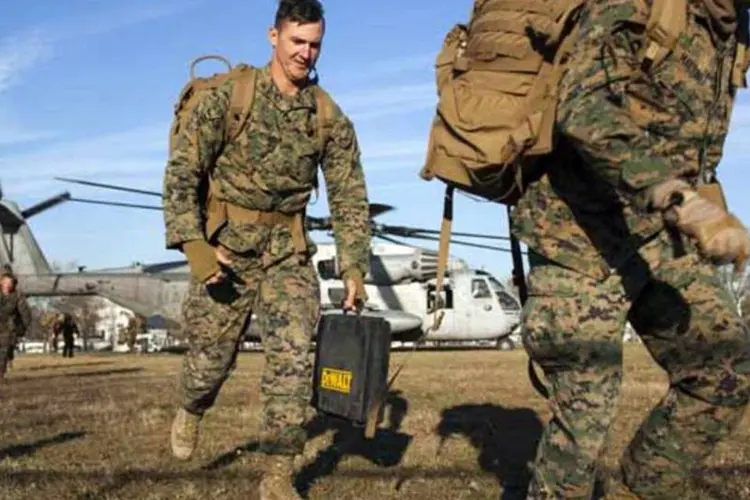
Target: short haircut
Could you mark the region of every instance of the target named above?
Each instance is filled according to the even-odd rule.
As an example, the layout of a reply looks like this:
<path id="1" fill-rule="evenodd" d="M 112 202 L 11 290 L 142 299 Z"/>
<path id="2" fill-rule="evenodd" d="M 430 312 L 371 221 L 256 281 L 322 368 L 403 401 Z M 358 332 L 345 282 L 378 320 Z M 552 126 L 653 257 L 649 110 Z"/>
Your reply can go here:
<path id="1" fill-rule="evenodd" d="M 285 21 L 295 22 L 300 24 L 313 23 L 324 21 L 324 10 L 319 0 L 280 0 L 275 19 L 275 27 L 279 30 Z"/>

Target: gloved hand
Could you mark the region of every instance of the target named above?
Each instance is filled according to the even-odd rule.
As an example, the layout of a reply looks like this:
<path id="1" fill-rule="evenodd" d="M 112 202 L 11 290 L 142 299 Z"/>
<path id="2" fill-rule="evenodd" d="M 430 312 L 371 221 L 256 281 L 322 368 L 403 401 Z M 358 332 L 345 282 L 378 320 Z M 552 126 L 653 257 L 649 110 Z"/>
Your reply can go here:
<path id="1" fill-rule="evenodd" d="M 350 269 L 341 274 L 346 288 L 347 294 L 343 306 L 343 310 L 354 310 L 356 305 L 360 307 L 364 305 L 368 298 L 365 290 L 363 277 L 361 271 L 354 269 Z"/>
<path id="2" fill-rule="evenodd" d="M 653 188 L 650 197 L 650 203 L 652 207 L 663 212 L 667 222 L 695 240 L 701 252 L 707 257 L 718 264 L 734 263 L 736 273 L 744 272 L 747 259 L 750 254 L 750 237 L 747 230 L 736 217 L 717 204 L 701 196 L 685 182 L 680 180 L 669 180 Z"/>
<path id="3" fill-rule="evenodd" d="M 214 247 L 204 240 L 192 240 L 183 244 L 183 251 L 186 256 L 191 272 L 195 278 L 206 284 L 213 284 L 218 282 L 224 278 L 225 274 L 220 267 L 220 263 L 227 265 L 231 264 L 229 257 L 219 248 Z"/>

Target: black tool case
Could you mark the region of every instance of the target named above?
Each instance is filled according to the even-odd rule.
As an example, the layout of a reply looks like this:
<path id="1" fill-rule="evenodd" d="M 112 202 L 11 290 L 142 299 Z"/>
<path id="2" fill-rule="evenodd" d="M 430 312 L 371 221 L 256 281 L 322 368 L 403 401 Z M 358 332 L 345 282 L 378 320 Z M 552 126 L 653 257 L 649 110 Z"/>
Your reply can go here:
<path id="1" fill-rule="evenodd" d="M 386 396 L 391 336 L 390 324 L 382 317 L 354 313 L 328 312 L 322 315 L 318 326 L 315 356 L 312 405 L 321 412 L 346 419 L 360 425 L 369 424 L 368 429 L 375 424 L 383 402 Z"/>

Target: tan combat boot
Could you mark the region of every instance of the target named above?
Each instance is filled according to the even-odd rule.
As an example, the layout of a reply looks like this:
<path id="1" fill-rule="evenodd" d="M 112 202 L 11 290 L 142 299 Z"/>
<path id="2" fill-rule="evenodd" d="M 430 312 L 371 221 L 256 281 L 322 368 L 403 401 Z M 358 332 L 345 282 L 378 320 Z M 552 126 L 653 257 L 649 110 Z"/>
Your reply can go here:
<path id="1" fill-rule="evenodd" d="M 295 474 L 294 457 L 292 456 L 269 455 L 266 458 L 263 477 L 261 481 L 259 489 L 260 493 L 260 500 L 303 500 L 296 490 L 293 483 Z"/>
<path id="2" fill-rule="evenodd" d="M 174 418 L 171 430 L 171 447 L 173 456 L 181 460 L 186 460 L 191 457 L 197 445 L 202 416 L 193 414 L 181 407 Z"/>

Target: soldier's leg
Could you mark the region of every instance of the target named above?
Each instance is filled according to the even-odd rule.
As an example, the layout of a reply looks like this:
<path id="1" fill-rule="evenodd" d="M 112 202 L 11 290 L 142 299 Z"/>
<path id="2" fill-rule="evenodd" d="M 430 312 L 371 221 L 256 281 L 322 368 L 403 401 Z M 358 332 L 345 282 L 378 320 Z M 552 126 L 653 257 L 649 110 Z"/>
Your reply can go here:
<path id="1" fill-rule="evenodd" d="M 7 372 L 8 358 L 7 354 L 8 352 L 8 339 L 4 337 L 0 339 L 0 378 L 4 378 Z"/>
<path id="2" fill-rule="evenodd" d="M 747 329 L 719 279 L 715 269 L 692 254 L 661 266 L 632 309 L 630 321 L 655 359 L 669 374 L 670 385 L 666 395 L 645 420 L 624 455 L 622 465 L 625 482 L 635 492 L 645 498 L 685 498 L 687 481 L 690 471 L 712 452 L 716 444 L 730 434 L 740 421 L 748 402 L 750 367 L 750 339 Z"/>
<path id="3" fill-rule="evenodd" d="M 563 498 L 589 499 L 592 493 L 597 465 L 605 444 L 607 432 L 615 417 L 622 376 L 622 335 L 628 306 L 619 278 L 615 277 L 601 283 L 548 262 L 537 262 L 538 256 L 533 259 L 529 279 L 529 298 L 524 309 L 523 342 L 528 355 L 543 369 L 550 395 L 549 404 L 554 414 L 544 431 L 538 447 L 527 499 Z"/>
<path id="4" fill-rule="evenodd" d="M 316 273 L 311 263 L 300 264 L 293 258 L 284 261 L 268 270 L 261 287 L 256 313 L 260 334 L 262 338 L 266 361 L 261 381 L 261 396 L 263 404 L 263 427 L 261 439 L 261 450 L 269 454 L 294 455 L 302 453 L 306 439 L 306 432 L 303 427 L 311 397 L 312 385 L 312 357 L 310 349 L 319 313 L 319 285 Z"/>
<path id="5" fill-rule="evenodd" d="M 234 256 L 235 264 L 242 272 L 243 283 L 238 282 L 234 277 L 219 284 L 208 287 L 191 279 L 187 297 L 183 305 L 184 327 L 188 337 L 189 347 L 184 357 L 180 375 L 181 407 L 173 422 L 170 437 L 172 453 L 176 458 L 185 460 L 191 457 L 198 443 L 201 417 L 214 403 L 223 384 L 233 369 L 239 343 L 257 296 L 261 273 L 257 259 L 253 261 Z"/>
<path id="6" fill-rule="evenodd" d="M 201 415 L 213 405 L 222 385 L 227 379 L 233 366 L 242 334 L 257 296 L 257 288 L 258 278 L 247 279 L 245 284 L 226 282 L 212 287 L 210 292 L 204 284 L 191 280 L 187 296 L 183 306 L 184 327 L 187 334 L 189 347 L 184 357 L 180 377 L 182 407 L 194 415 Z"/>

